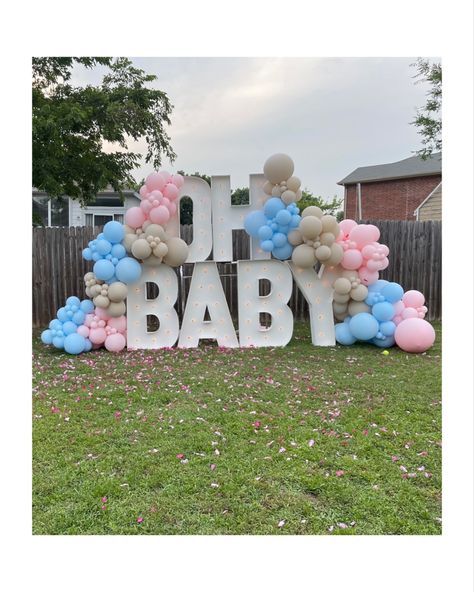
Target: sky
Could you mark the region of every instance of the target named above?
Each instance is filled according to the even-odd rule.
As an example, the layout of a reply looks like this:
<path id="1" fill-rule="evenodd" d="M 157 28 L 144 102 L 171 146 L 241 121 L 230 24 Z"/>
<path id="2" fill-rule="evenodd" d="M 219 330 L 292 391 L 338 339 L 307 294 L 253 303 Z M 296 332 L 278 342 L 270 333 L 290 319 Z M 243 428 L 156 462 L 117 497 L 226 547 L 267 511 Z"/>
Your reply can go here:
<path id="1" fill-rule="evenodd" d="M 265 159 L 277 152 L 289 153 L 295 164 L 295 174 L 301 179 L 303 187 L 325 199 L 343 196 L 343 188 L 336 183 L 358 167 L 397 161 L 411 156 L 421 145 L 417 128 L 410 124 L 416 114 L 416 108 L 425 105 L 428 85 L 415 81 L 416 68 L 410 66 L 416 58 L 165 58 L 131 58 L 135 65 L 158 77 L 152 85 L 167 93 L 174 107 L 168 132 L 177 158 L 172 166 L 165 158 L 162 167 L 173 172 L 182 168 L 187 174 L 197 171 L 211 175 L 230 175 L 232 188 L 248 186 L 248 174 L 262 172 Z M 78 84 L 97 84 L 105 70 L 75 68 L 72 82 Z M 139 181 L 154 169 L 143 160 L 142 165 L 133 172 Z M 128 144 L 131 150 L 145 154 L 145 141 Z"/>

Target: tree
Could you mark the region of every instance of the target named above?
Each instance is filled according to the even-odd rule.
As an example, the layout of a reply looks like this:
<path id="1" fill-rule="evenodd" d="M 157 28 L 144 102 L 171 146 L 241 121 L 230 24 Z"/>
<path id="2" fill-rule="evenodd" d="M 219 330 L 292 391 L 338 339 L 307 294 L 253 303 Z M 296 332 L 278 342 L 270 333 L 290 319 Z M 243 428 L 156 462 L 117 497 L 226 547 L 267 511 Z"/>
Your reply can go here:
<path id="1" fill-rule="evenodd" d="M 141 158 L 140 154 L 128 151 L 127 140 L 145 138 L 147 145 L 146 162 L 152 162 L 155 169 L 160 167 L 162 155 L 166 155 L 172 162 L 176 157 L 164 126 L 170 123 L 171 104 L 165 92 L 148 88 L 148 84 L 156 80 L 156 76 L 134 67 L 128 58 L 94 57 L 90 58 L 72 57 L 33 58 L 33 185 L 56 199 L 67 195 L 85 204 L 94 200 L 97 193 L 110 184 L 117 192 L 135 183 L 131 173 Z M 72 70 L 77 63 L 87 68 L 105 65 L 108 69 L 99 86 L 76 87 L 70 84 Z M 119 149 L 111 153 L 103 150 L 105 140 L 118 145 Z"/>
<path id="2" fill-rule="evenodd" d="M 442 68 L 441 63 L 431 63 L 426 59 L 419 58 L 412 66 L 417 67 L 417 74 L 413 77 L 420 79 L 415 82 L 428 82 L 431 86 L 427 94 L 427 102 L 423 108 L 417 110 L 417 114 L 416 119 L 410 123 L 419 128 L 418 132 L 422 137 L 422 143 L 424 147 L 415 153 L 425 160 L 430 157 L 433 151 L 438 151 L 442 149 L 442 120 L 441 116 L 442 100 Z"/>
<path id="3" fill-rule="evenodd" d="M 315 196 L 305 188 L 302 192 L 302 196 L 301 200 L 296 203 L 301 213 L 306 207 L 313 206 L 317 206 L 322 210 L 324 214 L 336 215 L 341 205 L 343 200 L 338 198 L 335 195 L 331 201 L 326 201 L 320 196 Z"/>

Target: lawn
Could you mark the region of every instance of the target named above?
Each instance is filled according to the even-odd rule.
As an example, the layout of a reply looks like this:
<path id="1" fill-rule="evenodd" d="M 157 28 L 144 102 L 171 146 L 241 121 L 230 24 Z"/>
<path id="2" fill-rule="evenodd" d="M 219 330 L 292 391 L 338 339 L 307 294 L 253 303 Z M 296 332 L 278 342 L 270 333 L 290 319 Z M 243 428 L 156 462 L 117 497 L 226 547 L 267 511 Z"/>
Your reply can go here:
<path id="1" fill-rule="evenodd" d="M 33 534 L 40 534 L 365 534 L 441 534 L 441 326 L 436 322 L 437 344 L 424 355 L 409 355 L 394 347 L 386 357 L 375 346 L 317 348 L 311 345 L 308 324 L 296 324 L 294 338 L 287 348 L 222 350 L 211 344 L 192 350 L 164 350 L 111 353 L 101 350 L 76 357 L 42 345 L 35 332 L 33 355 Z"/>

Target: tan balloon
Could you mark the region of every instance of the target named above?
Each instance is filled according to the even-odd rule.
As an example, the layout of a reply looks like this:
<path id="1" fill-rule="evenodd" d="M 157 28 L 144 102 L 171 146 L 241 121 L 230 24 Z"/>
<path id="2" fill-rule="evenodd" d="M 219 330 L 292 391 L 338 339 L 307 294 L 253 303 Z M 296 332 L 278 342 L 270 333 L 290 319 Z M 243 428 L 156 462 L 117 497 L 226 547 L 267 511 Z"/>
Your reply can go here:
<path id="1" fill-rule="evenodd" d="M 357 281 L 359 278 L 358 274 L 356 271 L 348 270 L 344 270 L 342 273 L 342 277 L 344 277 L 348 279 L 352 282 L 353 281 Z"/>
<path id="2" fill-rule="evenodd" d="M 120 282 L 114 282 L 109 286 L 108 293 L 108 298 L 113 302 L 119 302 L 124 300 L 127 296 L 128 291 L 127 287 L 124 283 Z"/>
<path id="3" fill-rule="evenodd" d="M 323 232 L 329 232 L 333 233 L 337 237 L 340 231 L 338 223 L 335 217 L 331 215 L 323 215 L 321 220 L 323 227 Z"/>
<path id="4" fill-rule="evenodd" d="M 134 233 L 132 234 L 126 234 L 123 241 L 123 245 L 128 253 L 131 253 L 133 243 L 138 239 L 138 236 Z"/>
<path id="5" fill-rule="evenodd" d="M 322 232 L 319 239 L 321 243 L 321 244 L 326 245 L 330 247 L 335 241 L 335 237 L 333 233 L 329 232 Z M 324 230 L 324 226 L 323 224 L 323 228 Z"/>
<path id="6" fill-rule="evenodd" d="M 167 244 L 163 242 L 160 242 L 153 250 L 153 255 L 154 253 L 155 257 L 162 258 L 166 256 L 169 250 Z"/>
<path id="7" fill-rule="evenodd" d="M 324 262 L 328 260 L 331 256 L 331 248 L 325 245 L 321 245 L 315 250 L 315 254 L 318 260 L 322 262 Z"/>
<path id="8" fill-rule="evenodd" d="M 313 267 L 316 263 L 316 259 L 314 253 L 314 249 L 304 244 L 301 244 L 294 249 L 292 255 L 292 260 L 294 264 L 298 267 L 305 268 Z"/>
<path id="9" fill-rule="evenodd" d="M 342 313 L 335 313 L 334 311 L 334 315 L 336 319 L 336 320 L 343 321 L 347 316 L 347 310 Z"/>
<path id="10" fill-rule="evenodd" d="M 325 263 L 328 266 L 335 266 L 339 264 L 342 260 L 344 255 L 344 251 L 341 245 L 337 243 L 333 243 L 330 248 L 331 248 L 331 256 L 329 260 Z"/>
<path id="11" fill-rule="evenodd" d="M 286 184 L 288 189 L 294 192 L 298 191 L 301 185 L 301 182 L 299 178 L 295 176 L 293 176 L 288 179 Z"/>
<path id="12" fill-rule="evenodd" d="M 89 272 L 84 275 L 84 281 L 89 281 L 93 279 L 95 279 L 95 274 L 93 272 Z"/>
<path id="13" fill-rule="evenodd" d="M 185 261 L 188 255 L 188 246 L 185 241 L 177 237 L 171 237 L 167 243 L 168 248 L 168 252 L 166 256 L 163 260 L 165 264 L 175 267 L 182 265 Z"/>
<path id="14" fill-rule="evenodd" d="M 162 259 L 161 257 L 157 257 L 153 254 L 150 255 L 150 256 L 143 260 L 143 265 L 150 267 L 156 267 L 162 263 Z"/>
<path id="15" fill-rule="evenodd" d="M 334 301 L 333 304 L 333 309 L 334 313 L 338 314 L 342 314 L 346 312 L 347 310 L 347 304 L 345 303 L 339 303 Z"/>
<path id="16" fill-rule="evenodd" d="M 296 246 L 302 244 L 303 240 L 301 233 L 298 229 L 296 229 L 291 231 L 288 235 L 288 241 L 291 245 Z"/>
<path id="17" fill-rule="evenodd" d="M 320 219 L 314 216 L 307 216 L 302 218 L 299 225 L 299 229 L 305 238 L 310 239 L 314 239 L 318 237 L 322 229 L 322 225 Z"/>
<path id="18" fill-rule="evenodd" d="M 165 240 L 166 236 L 165 230 L 164 229 L 161 225 L 155 224 L 151 224 L 149 225 L 148 225 L 145 231 L 145 236 L 149 236 L 158 237 L 162 240 Z"/>
<path id="19" fill-rule="evenodd" d="M 280 187 L 279 186 L 275 186 L 272 189 L 272 193 L 270 194 L 274 197 L 280 197 L 282 193 L 282 191 Z"/>
<path id="20" fill-rule="evenodd" d="M 287 205 L 291 204 L 289 203 L 294 203 L 296 199 L 296 196 L 294 192 L 290 190 L 287 190 L 282 193 L 281 198 L 283 202 Z"/>
<path id="21" fill-rule="evenodd" d="M 134 257 L 138 259 L 145 259 L 151 255 L 152 251 L 151 247 L 146 239 L 138 239 L 133 243 L 131 251 Z"/>
<path id="22" fill-rule="evenodd" d="M 96 307 L 100 308 L 104 308 L 104 309 L 108 307 L 110 303 L 110 301 L 108 297 L 100 295 L 97 295 L 93 300 L 94 303 Z"/>
<path id="23" fill-rule="evenodd" d="M 298 189 L 295 193 L 296 196 L 295 201 L 298 202 L 300 201 L 302 197 L 302 193 L 301 189 Z"/>
<path id="24" fill-rule="evenodd" d="M 333 298 L 334 302 L 341 303 L 339 304 L 346 303 L 350 300 L 350 295 L 348 294 L 342 294 L 335 291 L 333 295 Z"/>
<path id="25" fill-rule="evenodd" d="M 370 312 L 370 307 L 366 304 L 363 302 L 351 301 L 348 306 L 348 312 L 350 316 L 353 316 L 359 313 L 364 312 Z"/>
<path id="26" fill-rule="evenodd" d="M 319 207 L 315 206 L 308 206 L 308 207 L 304 209 L 301 215 L 303 219 L 304 218 L 308 216 L 314 216 L 318 218 L 322 218 L 323 214 L 322 210 Z"/>
<path id="27" fill-rule="evenodd" d="M 123 315 L 126 311 L 126 306 L 124 301 L 119 301 L 121 302 L 111 302 L 107 310 L 110 316 L 114 317 L 118 317 Z"/>
<path id="28" fill-rule="evenodd" d="M 344 294 L 347 295 L 350 293 L 351 289 L 351 282 L 346 278 L 341 277 L 341 278 L 336 279 L 333 286 L 335 291 L 340 294 Z"/>
<path id="29" fill-rule="evenodd" d="M 102 286 L 99 284 L 95 284 L 91 286 L 90 287 L 89 289 L 93 297 L 98 296 L 102 291 Z"/>
<path id="30" fill-rule="evenodd" d="M 294 164 L 292 159 L 287 154 L 278 153 L 269 157 L 264 164 L 263 170 L 266 178 L 273 184 L 278 184 L 288 179 L 292 176 L 294 169 Z"/>
<path id="31" fill-rule="evenodd" d="M 268 195 L 272 195 L 273 184 L 269 181 L 267 179 L 263 185 L 263 189 L 264 193 Z"/>
<path id="32" fill-rule="evenodd" d="M 350 293 L 351 298 L 355 301 L 363 301 L 367 298 L 368 292 L 368 290 L 366 286 L 360 283 L 357 287 L 352 289 Z"/>

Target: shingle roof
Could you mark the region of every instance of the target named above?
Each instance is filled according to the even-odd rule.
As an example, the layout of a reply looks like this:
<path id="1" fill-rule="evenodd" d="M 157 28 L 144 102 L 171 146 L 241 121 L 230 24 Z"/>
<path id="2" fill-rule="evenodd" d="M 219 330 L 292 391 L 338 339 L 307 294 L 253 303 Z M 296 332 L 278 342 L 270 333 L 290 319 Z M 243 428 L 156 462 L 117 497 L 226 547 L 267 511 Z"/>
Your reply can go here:
<path id="1" fill-rule="evenodd" d="M 410 157 L 397 162 L 372 166 L 360 167 L 356 169 L 342 180 L 337 183 L 340 185 L 344 185 L 362 182 L 369 182 L 383 180 L 423 176 L 437 174 L 441 174 L 442 164 L 442 153 L 439 152 L 424 160 L 417 156 Z"/>

